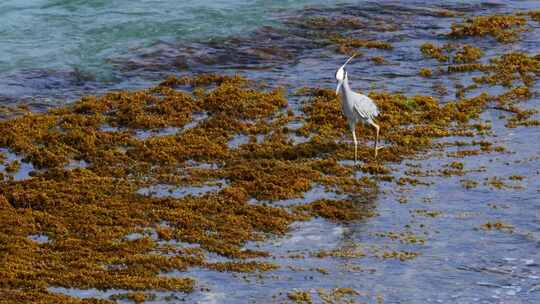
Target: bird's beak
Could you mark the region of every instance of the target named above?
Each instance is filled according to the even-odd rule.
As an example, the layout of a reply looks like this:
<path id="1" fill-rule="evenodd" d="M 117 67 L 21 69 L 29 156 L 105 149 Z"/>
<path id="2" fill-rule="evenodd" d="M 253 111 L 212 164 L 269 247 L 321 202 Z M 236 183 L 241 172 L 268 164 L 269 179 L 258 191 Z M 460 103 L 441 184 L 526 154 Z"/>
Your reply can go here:
<path id="1" fill-rule="evenodd" d="M 342 66 L 341 69 L 344 69 L 347 64 L 356 56 L 356 53 L 354 54 L 349 58 L 348 59 Z"/>
<path id="2" fill-rule="evenodd" d="M 339 93 L 339 91 L 341 87 L 343 82 L 342 81 L 338 81 L 337 87 L 336 90 L 336 95 L 340 94 Z"/>

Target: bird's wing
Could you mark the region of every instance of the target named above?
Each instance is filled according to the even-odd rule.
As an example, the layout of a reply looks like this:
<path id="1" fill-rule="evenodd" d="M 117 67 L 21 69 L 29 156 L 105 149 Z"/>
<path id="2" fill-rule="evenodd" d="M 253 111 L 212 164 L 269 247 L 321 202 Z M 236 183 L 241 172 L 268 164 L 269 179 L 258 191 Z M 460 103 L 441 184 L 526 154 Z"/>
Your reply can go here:
<path id="1" fill-rule="evenodd" d="M 379 115 L 379 111 L 376 105 L 371 98 L 361 94 L 354 93 L 353 97 L 354 97 L 353 107 L 356 113 L 364 119 L 368 120 L 378 116 Z"/>

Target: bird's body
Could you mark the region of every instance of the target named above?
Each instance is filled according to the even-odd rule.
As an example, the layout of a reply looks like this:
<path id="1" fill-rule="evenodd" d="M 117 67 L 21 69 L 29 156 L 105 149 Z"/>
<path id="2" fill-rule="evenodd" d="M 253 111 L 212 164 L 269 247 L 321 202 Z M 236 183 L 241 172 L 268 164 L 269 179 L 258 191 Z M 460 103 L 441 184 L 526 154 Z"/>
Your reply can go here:
<path id="1" fill-rule="evenodd" d="M 338 94 L 340 95 L 342 103 L 342 110 L 344 114 L 347 118 L 350 123 L 355 123 L 362 122 L 366 124 L 373 122 L 373 119 L 379 115 L 379 111 L 377 107 L 373 101 L 368 97 L 362 94 L 357 93 L 352 90 L 349 85 L 346 78 Z"/>
<path id="2" fill-rule="evenodd" d="M 339 82 L 335 93 L 341 97 L 342 110 L 347 119 L 350 128 L 352 133 L 355 146 L 355 163 L 357 160 L 357 142 L 355 129 L 358 122 L 373 126 L 376 130 L 375 152 L 375 156 L 377 156 L 379 146 L 378 148 L 379 127 L 373 120 L 379 115 L 379 111 L 376 105 L 370 97 L 357 93 L 352 90 L 349 85 L 347 72 L 344 69 L 346 65 L 354 56 L 354 55 L 347 60 L 347 61 L 336 73 L 336 80 Z"/>

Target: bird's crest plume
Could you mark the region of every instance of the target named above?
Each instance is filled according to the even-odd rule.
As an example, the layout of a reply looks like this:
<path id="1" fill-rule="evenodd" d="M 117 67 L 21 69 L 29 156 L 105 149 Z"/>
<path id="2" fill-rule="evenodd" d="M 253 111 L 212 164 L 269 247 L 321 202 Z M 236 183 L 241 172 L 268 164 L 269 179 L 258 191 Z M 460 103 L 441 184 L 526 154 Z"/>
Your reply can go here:
<path id="1" fill-rule="evenodd" d="M 347 64 L 354 58 L 356 54 L 353 54 L 337 71 L 335 76 L 338 81 L 343 81 L 345 76 L 345 74 L 344 69 Z"/>

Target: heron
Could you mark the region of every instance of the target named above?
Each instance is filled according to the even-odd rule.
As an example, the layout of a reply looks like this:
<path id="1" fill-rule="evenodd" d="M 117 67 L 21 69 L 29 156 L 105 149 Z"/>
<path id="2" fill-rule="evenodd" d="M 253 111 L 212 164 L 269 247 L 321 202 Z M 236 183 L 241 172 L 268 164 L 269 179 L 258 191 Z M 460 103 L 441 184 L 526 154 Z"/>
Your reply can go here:
<path id="1" fill-rule="evenodd" d="M 355 149 L 355 165 L 357 162 L 357 141 L 355 129 L 358 122 L 361 121 L 366 125 L 370 125 L 374 127 L 376 131 L 376 139 L 374 145 L 374 154 L 377 158 L 378 150 L 383 147 L 378 147 L 379 134 L 380 126 L 373 121 L 380 113 L 378 108 L 372 99 L 365 95 L 354 92 L 351 88 L 348 81 L 348 75 L 345 66 L 355 57 L 354 53 L 337 71 L 335 75 L 337 82 L 336 95 L 341 97 L 342 110 L 344 115 L 346 116 L 349 127 L 352 133 Z"/>

